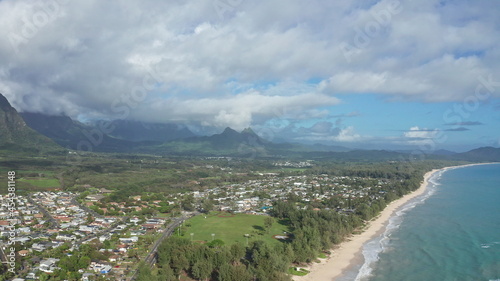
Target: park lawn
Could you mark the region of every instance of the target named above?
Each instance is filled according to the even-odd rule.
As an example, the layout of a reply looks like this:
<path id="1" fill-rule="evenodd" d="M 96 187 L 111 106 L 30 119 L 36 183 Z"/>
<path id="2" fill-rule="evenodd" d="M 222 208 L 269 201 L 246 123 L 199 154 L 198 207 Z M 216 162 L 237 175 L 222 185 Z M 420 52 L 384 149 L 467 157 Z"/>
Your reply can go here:
<path id="1" fill-rule="evenodd" d="M 45 188 L 49 188 L 60 187 L 60 183 L 59 180 L 51 178 L 39 178 L 35 179 L 19 179 L 19 181 L 28 183 L 31 185 L 38 187 Z"/>
<path id="2" fill-rule="evenodd" d="M 264 227 L 264 220 L 267 216 L 260 215 L 240 214 L 233 215 L 225 213 L 214 212 L 207 215 L 204 214 L 196 216 L 188 220 L 181 229 L 186 238 L 191 239 L 191 233 L 193 233 L 192 241 L 212 241 L 212 234 L 215 234 L 214 239 L 221 239 L 228 245 L 235 243 L 239 243 L 246 244 L 245 234 L 250 234 L 248 241 L 262 240 L 272 244 L 276 243 L 280 243 L 279 240 L 273 238 L 273 235 L 280 235 L 289 230 L 287 226 L 280 223 L 276 220 L 267 234 Z"/>

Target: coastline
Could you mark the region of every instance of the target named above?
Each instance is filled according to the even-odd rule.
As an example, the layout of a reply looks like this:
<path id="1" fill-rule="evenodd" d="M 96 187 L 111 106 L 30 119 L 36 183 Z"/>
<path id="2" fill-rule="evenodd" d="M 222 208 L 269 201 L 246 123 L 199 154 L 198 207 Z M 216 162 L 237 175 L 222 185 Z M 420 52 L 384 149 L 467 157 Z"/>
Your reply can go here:
<path id="1" fill-rule="evenodd" d="M 392 202 L 376 217 L 370 221 L 362 233 L 353 235 L 332 250 L 332 254 L 326 259 L 322 259 L 320 263 L 310 265 L 305 268 L 311 272 L 304 276 L 293 276 L 293 281 L 330 281 L 343 276 L 351 267 L 364 263 L 362 253 L 363 247 L 366 243 L 382 234 L 394 212 L 414 198 L 425 193 L 430 179 L 436 172 L 465 167 L 488 164 L 493 163 L 480 163 L 478 164 L 471 164 L 447 167 L 440 169 L 435 169 L 426 173 L 422 182 L 419 188 L 411 193 L 404 196 Z"/>

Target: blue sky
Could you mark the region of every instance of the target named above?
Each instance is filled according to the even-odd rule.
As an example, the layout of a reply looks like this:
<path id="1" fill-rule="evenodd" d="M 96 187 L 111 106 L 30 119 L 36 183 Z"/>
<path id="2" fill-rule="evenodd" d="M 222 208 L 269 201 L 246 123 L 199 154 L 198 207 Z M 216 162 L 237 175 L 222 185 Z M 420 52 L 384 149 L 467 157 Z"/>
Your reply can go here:
<path id="1" fill-rule="evenodd" d="M 284 127 L 293 127 L 297 132 L 299 127 L 309 128 L 319 123 L 329 122 L 333 126 L 329 129 L 340 128 L 356 128 L 352 133 L 358 137 L 354 141 L 337 141 L 333 143 L 356 148 L 392 149 L 410 149 L 421 146 L 427 149 L 429 142 L 424 140 L 416 145 L 408 145 L 408 140 L 420 138 L 434 138 L 435 150 L 442 149 L 449 149 L 457 151 L 463 151 L 486 145 L 497 146 L 496 131 L 491 129 L 497 127 L 500 121 L 498 110 L 498 101 L 495 105 L 493 98 L 478 105 L 477 109 L 468 111 L 465 107 L 463 111 L 455 109 L 462 104 L 454 102 L 429 103 L 419 102 L 391 101 L 385 96 L 378 94 L 360 94 L 341 96 L 341 103 L 335 106 L 322 108 L 330 113 L 322 118 L 316 118 L 305 120 L 293 120 L 276 118 L 267 124 L 269 128 L 273 128 L 276 135 L 282 134 L 292 139 L 300 134 L 289 133 Z M 313 139 L 307 143 L 315 143 L 323 138 Z M 333 134 L 325 133 L 325 140 Z M 410 137 L 412 132 L 416 134 L 415 138 Z M 326 141 L 319 141 L 319 143 L 329 143 Z"/>
<path id="2" fill-rule="evenodd" d="M 446 140 L 439 144 L 440 149 L 444 147 L 451 149 L 462 150 L 484 145 L 489 141 L 491 145 L 497 145 L 497 140 L 490 130 L 499 124 L 498 113 L 490 103 L 482 103 L 476 111 L 464 112 L 471 114 L 462 116 L 459 112 L 454 111 L 455 102 L 430 103 L 418 102 L 402 102 L 388 101 L 386 97 L 375 94 L 361 94 L 363 95 L 347 96 L 342 99 L 343 103 L 330 110 L 345 112 L 355 112 L 359 115 L 343 118 L 343 126 L 353 126 L 359 135 L 374 138 L 379 137 L 382 144 L 377 147 L 384 147 L 384 139 L 401 136 L 408 132 L 408 128 L 418 127 L 422 132 L 440 130 L 447 136 Z M 456 119 L 460 117 L 461 122 L 448 122 L 447 118 Z M 491 118 L 497 116 L 496 120 Z"/>
<path id="3" fill-rule="evenodd" d="M 106 119 L 128 119 L 151 122 L 184 124 L 198 134 L 219 133 L 227 126 L 239 130 L 249 127 L 270 140 L 329 144 L 363 148 L 417 149 L 422 148 L 464 150 L 479 146 L 500 146 L 500 100 L 500 5 L 495 1 L 384 0 L 354 1 L 301 0 L 236 1 L 220 0 L 162 1 L 158 0 L 110 2 L 94 0 L 76 1 L 48 0 L 2 0 L 0 4 L 0 68 L 0 90 L 19 111 L 38 112 L 54 115 L 66 115 L 79 120 Z"/>

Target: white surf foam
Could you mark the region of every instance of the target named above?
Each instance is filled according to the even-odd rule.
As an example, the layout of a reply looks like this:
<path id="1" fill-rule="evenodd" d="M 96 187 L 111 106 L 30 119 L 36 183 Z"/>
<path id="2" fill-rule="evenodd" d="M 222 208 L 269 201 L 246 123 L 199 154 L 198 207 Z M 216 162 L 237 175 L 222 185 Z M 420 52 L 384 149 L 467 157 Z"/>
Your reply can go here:
<path id="1" fill-rule="evenodd" d="M 365 281 L 371 276 L 374 266 L 379 259 L 379 255 L 390 248 L 391 236 L 394 231 L 399 228 L 403 220 L 404 215 L 410 210 L 426 201 L 431 196 L 436 192 L 437 188 L 440 184 L 439 181 L 443 173 L 449 169 L 444 169 L 436 172 L 429 178 L 427 188 L 425 193 L 411 200 L 407 203 L 399 208 L 389 220 L 384 232 L 381 236 L 375 238 L 365 244 L 362 251 L 364 259 L 364 263 L 359 270 L 355 279 L 355 281 Z"/>

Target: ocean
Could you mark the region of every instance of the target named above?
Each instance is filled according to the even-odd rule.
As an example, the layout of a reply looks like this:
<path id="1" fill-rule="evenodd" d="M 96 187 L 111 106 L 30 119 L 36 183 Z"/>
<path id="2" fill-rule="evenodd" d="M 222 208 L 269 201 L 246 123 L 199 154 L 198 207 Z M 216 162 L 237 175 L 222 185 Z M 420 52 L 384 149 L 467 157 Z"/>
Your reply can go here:
<path id="1" fill-rule="evenodd" d="M 431 177 L 425 194 L 412 200 L 402 207 L 390 220 L 387 228 L 383 234 L 367 243 L 363 248 L 364 264 L 346 275 L 340 280 L 373 281 L 463 281 L 500 280 L 500 164 L 453 168 L 437 172 Z"/>

